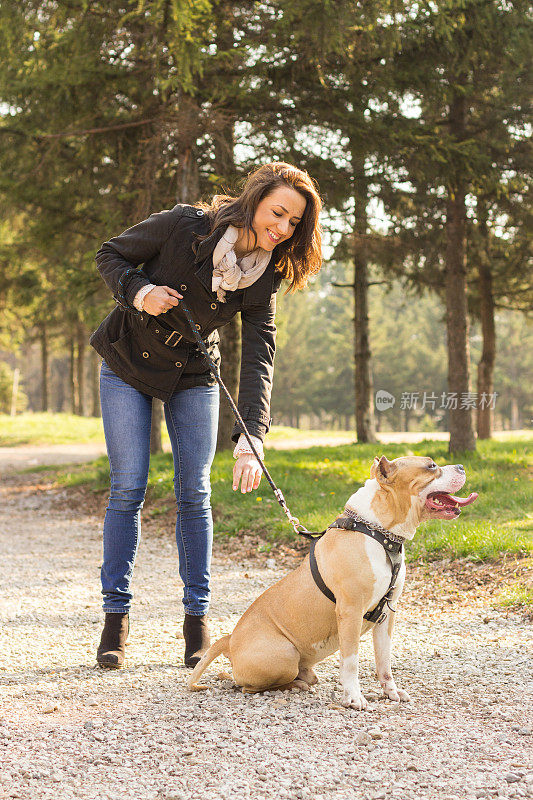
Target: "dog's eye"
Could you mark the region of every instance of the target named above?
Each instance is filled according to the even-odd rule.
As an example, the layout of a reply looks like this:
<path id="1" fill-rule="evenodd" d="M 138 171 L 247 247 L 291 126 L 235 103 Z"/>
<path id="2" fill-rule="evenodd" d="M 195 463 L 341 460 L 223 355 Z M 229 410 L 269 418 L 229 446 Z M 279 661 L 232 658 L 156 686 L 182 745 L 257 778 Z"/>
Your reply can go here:
<path id="1" fill-rule="evenodd" d="M 428 467 L 429 470 L 433 470 L 437 469 L 437 465 L 435 463 L 431 463 Z"/>

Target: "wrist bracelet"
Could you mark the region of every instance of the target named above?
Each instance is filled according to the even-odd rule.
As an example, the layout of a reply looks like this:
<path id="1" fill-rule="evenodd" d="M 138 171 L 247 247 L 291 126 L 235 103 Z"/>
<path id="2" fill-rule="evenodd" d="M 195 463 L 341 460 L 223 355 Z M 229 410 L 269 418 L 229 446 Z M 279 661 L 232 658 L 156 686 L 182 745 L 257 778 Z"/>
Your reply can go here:
<path id="1" fill-rule="evenodd" d="M 255 455 L 249 446 L 244 448 L 243 446 L 239 447 L 236 446 L 233 453 L 233 456 L 236 460 L 240 456 L 244 454 L 249 454 L 255 456 Z M 257 448 L 257 452 L 262 460 L 264 457 L 264 453 Z"/>

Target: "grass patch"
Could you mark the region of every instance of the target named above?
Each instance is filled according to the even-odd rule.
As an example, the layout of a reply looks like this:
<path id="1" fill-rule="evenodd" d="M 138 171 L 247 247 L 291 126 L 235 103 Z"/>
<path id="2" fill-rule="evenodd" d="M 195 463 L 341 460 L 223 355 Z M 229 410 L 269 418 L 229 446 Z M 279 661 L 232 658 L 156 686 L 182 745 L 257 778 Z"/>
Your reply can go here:
<path id="1" fill-rule="evenodd" d="M 89 462 L 79 464 L 75 464 L 58 467 L 43 466 L 27 468 L 23 472 L 46 472 L 49 474 L 54 474 L 57 484 L 66 487 L 84 487 L 89 491 L 93 493 L 108 492 L 109 484 L 109 463 L 106 455 Z"/>
<path id="2" fill-rule="evenodd" d="M 533 585 L 520 582 L 506 586 L 498 598 L 497 605 L 505 607 L 529 606 L 533 606 Z"/>
<path id="3" fill-rule="evenodd" d="M 282 490 L 291 510 L 309 530 L 321 530 L 339 514 L 348 498 L 367 478 L 374 454 L 384 454 L 390 459 L 407 454 L 430 456 L 440 465 L 452 462 L 462 462 L 467 472 L 467 482 L 462 494 L 477 490 L 479 497 L 475 504 L 466 508 L 456 522 L 433 521 L 423 524 L 406 548 L 408 558 L 468 557 L 481 560 L 498 558 L 504 553 L 523 554 L 532 553 L 533 514 L 527 512 L 533 505 L 531 481 L 528 473 L 531 469 L 533 442 L 532 437 L 517 440 L 479 442 L 477 452 L 449 456 L 446 443 L 425 440 L 415 444 L 325 446 L 283 451 L 270 450 L 267 454 L 267 465 L 276 483 Z M 212 498 L 216 536 L 221 537 L 247 533 L 262 536 L 266 550 L 277 541 L 295 538 L 263 476 L 259 491 L 246 495 L 232 491 L 233 459 L 229 451 L 217 454 L 212 471 Z M 168 454 L 161 454 L 151 458 L 148 496 L 145 508 L 153 515 L 166 512 L 174 506 L 172 457 Z M 94 491 L 106 491 L 108 484 L 108 462 L 104 457 L 92 463 L 55 471 L 62 485 L 88 485 Z"/>
<path id="4" fill-rule="evenodd" d="M 104 437 L 101 419 L 93 417 L 82 417 L 69 414 L 57 413 L 24 413 L 13 417 L 5 414 L 0 414 L 0 446 L 11 447 L 22 445 L 71 444 L 80 444 L 92 442 L 104 442 Z"/>

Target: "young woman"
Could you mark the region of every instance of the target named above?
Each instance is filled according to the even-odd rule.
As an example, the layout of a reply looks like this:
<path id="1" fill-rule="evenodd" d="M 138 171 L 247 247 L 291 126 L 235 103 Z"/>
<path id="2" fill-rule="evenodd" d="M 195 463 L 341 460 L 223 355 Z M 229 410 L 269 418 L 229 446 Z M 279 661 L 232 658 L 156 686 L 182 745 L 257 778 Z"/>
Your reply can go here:
<path id="1" fill-rule="evenodd" d="M 184 299 L 215 363 L 220 361 L 217 330 L 240 311 L 242 320 L 242 352 L 238 408 L 260 452 L 271 422 L 269 413 L 275 346 L 275 295 L 283 278 L 288 281 L 290 290 L 302 288 L 321 266 L 320 196 L 308 173 L 282 162 L 264 165 L 250 174 L 239 197 L 216 196 L 211 205 L 176 205 L 173 209 L 155 214 L 103 244 L 96 256 L 98 269 L 118 304 L 91 337 L 91 344 L 103 358 L 100 385 L 103 422 L 110 465 L 111 489 L 103 529 L 103 563 L 101 574 L 105 623 L 96 658 L 101 667 L 116 668 L 123 666 L 125 645 L 129 630 L 130 586 L 140 534 L 140 514 L 147 486 L 153 396 L 163 400 L 174 461 L 177 508 L 176 538 L 179 555 L 179 571 L 183 584 L 185 663 L 192 668 L 210 642 L 205 618 L 208 609 L 212 531 L 210 473 L 217 437 L 219 390 L 179 303 Z M 231 436 L 236 443 L 232 487 L 246 493 L 258 487 L 262 470 L 237 426 Z"/>

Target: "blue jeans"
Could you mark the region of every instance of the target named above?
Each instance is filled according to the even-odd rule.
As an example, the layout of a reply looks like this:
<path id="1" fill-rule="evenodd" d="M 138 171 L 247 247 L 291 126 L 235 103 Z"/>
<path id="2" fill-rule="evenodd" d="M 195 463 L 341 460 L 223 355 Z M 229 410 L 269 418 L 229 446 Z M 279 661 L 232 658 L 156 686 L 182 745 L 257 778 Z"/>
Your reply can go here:
<path id="1" fill-rule="evenodd" d="M 111 489 L 103 529 L 103 561 L 101 575 L 104 612 L 122 613 L 129 610 L 132 598 L 130 587 L 141 530 L 140 512 L 144 502 L 148 477 L 152 410 L 152 397 L 137 390 L 118 377 L 104 361 L 101 368 L 100 379 L 101 408 L 110 467 Z M 183 604 L 187 613 L 198 616 L 207 613 L 210 596 L 210 569 L 213 528 L 210 500 L 210 470 L 216 447 L 219 401 L 219 386 L 200 386 L 174 393 L 164 407 L 166 422 L 171 442 L 174 462 L 174 487 L 177 504 L 176 539 L 179 557 L 179 572 L 184 585 Z"/>

